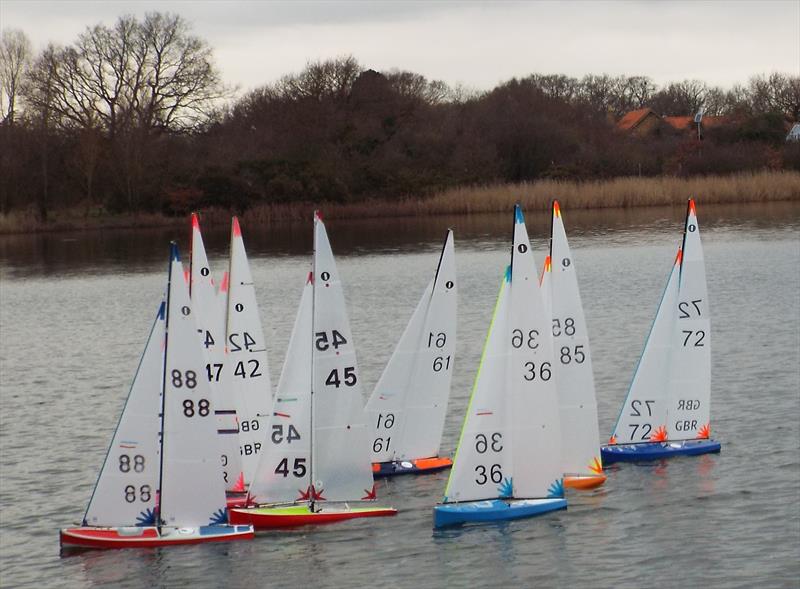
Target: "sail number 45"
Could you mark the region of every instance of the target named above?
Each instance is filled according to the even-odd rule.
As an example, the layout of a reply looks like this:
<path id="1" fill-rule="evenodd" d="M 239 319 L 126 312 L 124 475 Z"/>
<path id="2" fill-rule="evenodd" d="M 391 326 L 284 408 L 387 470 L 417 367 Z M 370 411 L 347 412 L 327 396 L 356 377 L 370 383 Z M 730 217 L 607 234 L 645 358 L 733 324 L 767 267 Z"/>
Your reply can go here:
<path id="1" fill-rule="evenodd" d="M 291 470 L 292 475 L 299 478 L 304 476 L 307 472 L 306 465 L 306 458 L 295 458 L 293 466 Z M 288 458 L 283 458 L 274 471 L 275 474 L 282 475 L 284 478 L 288 476 L 290 472 Z"/>

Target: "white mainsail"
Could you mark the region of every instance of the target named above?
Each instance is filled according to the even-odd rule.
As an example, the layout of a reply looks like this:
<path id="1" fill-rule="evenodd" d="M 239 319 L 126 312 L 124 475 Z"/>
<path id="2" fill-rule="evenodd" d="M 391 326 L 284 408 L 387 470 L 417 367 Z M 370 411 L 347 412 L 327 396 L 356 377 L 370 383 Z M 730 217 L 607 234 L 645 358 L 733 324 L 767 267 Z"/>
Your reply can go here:
<path id="1" fill-rule="evenodd" d="M 153 325 L 110 446 L 83 521 L 83 526 L 141 526 L 156 525 L 157 490 L 159 485 L 160 461 L 161 400 L 163 373 L 166 303 L 162 301 Z"/>
<path id="2" fill-rule="evenodd" d="M 444 502 L 502 498 L 542 498 L 563 496 L 558 403 L 553 376 L 553 352 L 549 318 L 545 312 L 534 261 L 521 210 L 516 206 L 512 257 L 497 302 L 445 495 Z"/>
<path id="3" fill-rule="evenodd" d="M 228 383 L 234 392 L 239 425 L 239 442 L 245 483 L 249 485 L 254 474 L 265 435 L 265 429 L 272 402 L 271 387 L 265 338 L 263 333 L 254 286 L 238 220 L 235 216 L 232 221 L 226 332 L 226 345 L 227 355 L 224 368 L 228 373 Z"/>
<path id="4" fill-rule="evenodd" d="M 541 498 L 551 496 L 564 496 L 562 487 L 561 440 L 558 399 L 553 372 L 553 342 L 550 327 L 550 317 L 546 315 L 540 290 L 535 261 L 521 209 L 518 205 L 515 209 L 514 243 L 511 259 L 511 281 L 508 331 L 507 336 L 510 346 L 510 360 L 507 374 L 511 406 L 510 416 L 513 463 L 513 496 L 517 498 Z"/>
<path id="5" fill-rule="evenodd" d="M 264 441 L 265 446 L 261 452 L 257 470 L 248 492 L 248 501 L 258 504 L 295 501 L 310 487 L 310 459 L 312 432 L 311 403 L 313 284 L 309 274 L 302 296 L 277 389 Z"/>
<path id="6" fill-rule="evenodd" d="M 205 369 L 203 373 L 209 382 L 216 419 L 223 479 L 227 490 L 242 490 L 242 468 L 239 446 L 235 399 L 229 383 L 231 374 L 224 369 L 225 361 L 225 314 L 215 290 L 197 215 L 192 213 L 192 235 L 190 273 L 190 295 L 200 339 L 206 354 Z"/>
<path id="7" fill-rule="evenodd" d="M 197 326 L 176 245 L 172 249 L 167 305 L 165 365 L 163 374 L 164 390 L 162 441 L 162 467 L 160 491 L 160 517 L 163 524 L 185 527 L 227 523 L 224 480 L 220 477 L 218 439 L 210 387 L 204 374 L 205 360 L 201 343 L 197 336 Z"/>
<path id="8" fill-rule="evenodd" d="M 452 231 L 448 231 L 435 276 L 426 289 L 409 322 L 366 407 L 372 433 L 372 462 L 382 462 L 430 457 L 438 455 L 453 370 L 456 334 L 456 314 L 457 300 L 453 237 Z"/>
<path id="9" fill-rule="evenodd" d="M 710 437 L 710 318 L 704 259 L 694 200 L 689 200 L 685 224 L 675 320 L 670 361 L 668 400 L 666 404 L 667 440 L 683 440 Z"/>
<path id="10" fill-rule="evenodd" d="M 560 411 L 563 470 L 565 474 L 586 475 L 596 474 L 601 468 L 597 406 L 589 341 L 577 277 L 558 202 L 553 201 L 550 254 L 552 271 L 546 273 L 550 278 L 550 292 L 548 298 L 552 320 L 552 332 L 554 340 L 555 372 Z"/>
<path id="11" fill-rule="evenodd" d="M 679 248 L 656 314 L 626 397 L 610 440 L 611 444 L 641 443 L 666 440 L 667 397 L 671 347 L 675 331 L 675 320 L 682 252 Z"/>
<path id="12" fill-rule="evenodd" d="M 316 500 L 347 501 L 374 497 L 369 447 L 369 432 L 366 425 L 354 345 L 347 315 L 343 290 L 324 224 L 317 213 L 314 222 L 312 386 L 312 417 L 313 429 L 311 478 Z"/>

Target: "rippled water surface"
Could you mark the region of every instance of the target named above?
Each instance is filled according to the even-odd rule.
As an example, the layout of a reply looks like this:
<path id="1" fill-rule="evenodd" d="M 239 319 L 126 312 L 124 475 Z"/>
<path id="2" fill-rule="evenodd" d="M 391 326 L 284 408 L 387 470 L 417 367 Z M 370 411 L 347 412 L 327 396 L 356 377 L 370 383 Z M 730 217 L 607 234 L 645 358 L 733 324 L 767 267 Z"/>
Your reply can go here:
<path id="1" fill-rule="evenodd" d="M 431 509 L 444 490 L 446 474 L 393 479 L 379 489 L 379 496 L 400 509 L 398 517 L 352 521 L 320 528 L 258 534 L 256 541 L 154 550 L 92 551 L 60 559 L 57 530 L 81 519 L 163 289 L 170 237 L 186 243 L 189 232 L 131 230 L 0 237 L 0 584 L 4 587 L 314 587 L 621 587 L 798 587 L 800 572 L 800 209 L 797 204 L 703 207 L 699 211 L 712 311 L 712 432 L 723 444 L 722 454 L 637 465 L 610 466 L 608 483 L 593 492 L 568 491 L 569 510 L 527 520 L 433 532 Z M 509 215 L 327 223 L 344 284 L 365 392 L 374 385 L 434 268 L 446 226 L 455 227 L 459 291 L 458 343 L 451 400 L 442 451 L 453 452 L 508 251 L 513 216 Z M 657 305 L 681 235 L 683 208 L 564 213 L 582 290 L 592 347 L 602 436 L 609 434 Z M 312 232 L 310 223 L 279 227 L 243 227 L 266 330 L 273 382 L 277 380 L 309 261 Z M 221 272 L 227 253 L 227 231 L 221 228 L 205 231 L 212 267 Z M 542 260 L 550 218 L 540 213 L 529 215 L 528 224 L 539 264 Z"/>

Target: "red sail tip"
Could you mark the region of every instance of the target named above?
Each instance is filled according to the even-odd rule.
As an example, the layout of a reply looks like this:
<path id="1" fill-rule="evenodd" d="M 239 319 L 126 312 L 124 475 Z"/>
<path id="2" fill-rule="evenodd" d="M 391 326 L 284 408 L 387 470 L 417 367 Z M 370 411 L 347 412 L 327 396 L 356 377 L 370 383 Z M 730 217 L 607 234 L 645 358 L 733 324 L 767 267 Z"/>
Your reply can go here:
<path id="1" fill-rule="evenodd" d="M 223 274 L 221 282 L 219 289 L 220 289 L 220 292 L 226 292 L 228 291 L 229 283 L 229 275 L 227 270 Z"/>
<path id="2" fill-rule="evenodd" d="M 315 210 L 314 213 L 314 218 L 319 220 L 322 221 L 323 219 L 321 212 L 319 210 Z"/>
<path id="3" fill-rule="evenodd" d="M 370 490 L 363 489 L 366 494 L 365 496 L 360 499 L 363 500 L 377 500 L 375 484 L 373 484 L 372 489 Z"/>
<path id="4" fill-rule="evenodd" d="M 235 215 L 232 219 L 232 232 L 234 237 L 241 237 L 241 231 L 238 219 Z"/>
<path id="5" fill-rule="evenodd" d="M 680 265 L 682 261 L 682 250 L 683 249 L 679 248 L 676 255 L 675 262 L 676 265 Z"/>
<path id="6" fill-rule="evenodd" d="M 553 200 L 553 213 L 556 217 L 560 217 L 561 216 L 559 204 L 557 200 Z"/>
<path id="7" fill-rule="evenodd" d="M 200 228 L 199 225 L 199 219 L 197 213 L 191 213 L 192 228 L 198 230 L 198 232 Z"/>
<path id="8" fill-rule="evenodd" d="M 689 210 L 690 214 L 696 215 L 696 211 L 695 202 L 693 198 L 690 198 L 688 202 L 689 202 Z"/>
<path id="9" fill-rule="evenodd" d="M 311 271 L 309 271 L 307 279 L 307 284 L 313 284 L 313 272 Z"/>

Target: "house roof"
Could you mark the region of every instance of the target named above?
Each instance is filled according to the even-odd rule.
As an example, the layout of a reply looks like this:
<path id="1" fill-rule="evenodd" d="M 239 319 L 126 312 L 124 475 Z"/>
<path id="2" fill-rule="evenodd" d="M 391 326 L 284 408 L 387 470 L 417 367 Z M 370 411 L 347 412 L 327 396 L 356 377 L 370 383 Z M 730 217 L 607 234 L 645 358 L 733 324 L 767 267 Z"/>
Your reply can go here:
<path id="1" fill-rule="evenodd" d="M 690 129 L 694 123 L 694 118 L 690 116 L 669 116 L 664 117 L 664 121 L 674 128 L 680 130 Z M 726 124 L 730 122 L 730 117 L 724 116 L 703 116 L 701 123 L 703 127 L 710 128 Z"/>
<path id="2" fill-rule="evenodd" d="M 616 124 L 617 127 L 622 130 L 629 130 L 633 129 L 637 126 L 650 114 L 658 116 L 651 108 L 644 108 L 629 112 L 622 117 Z"/>

